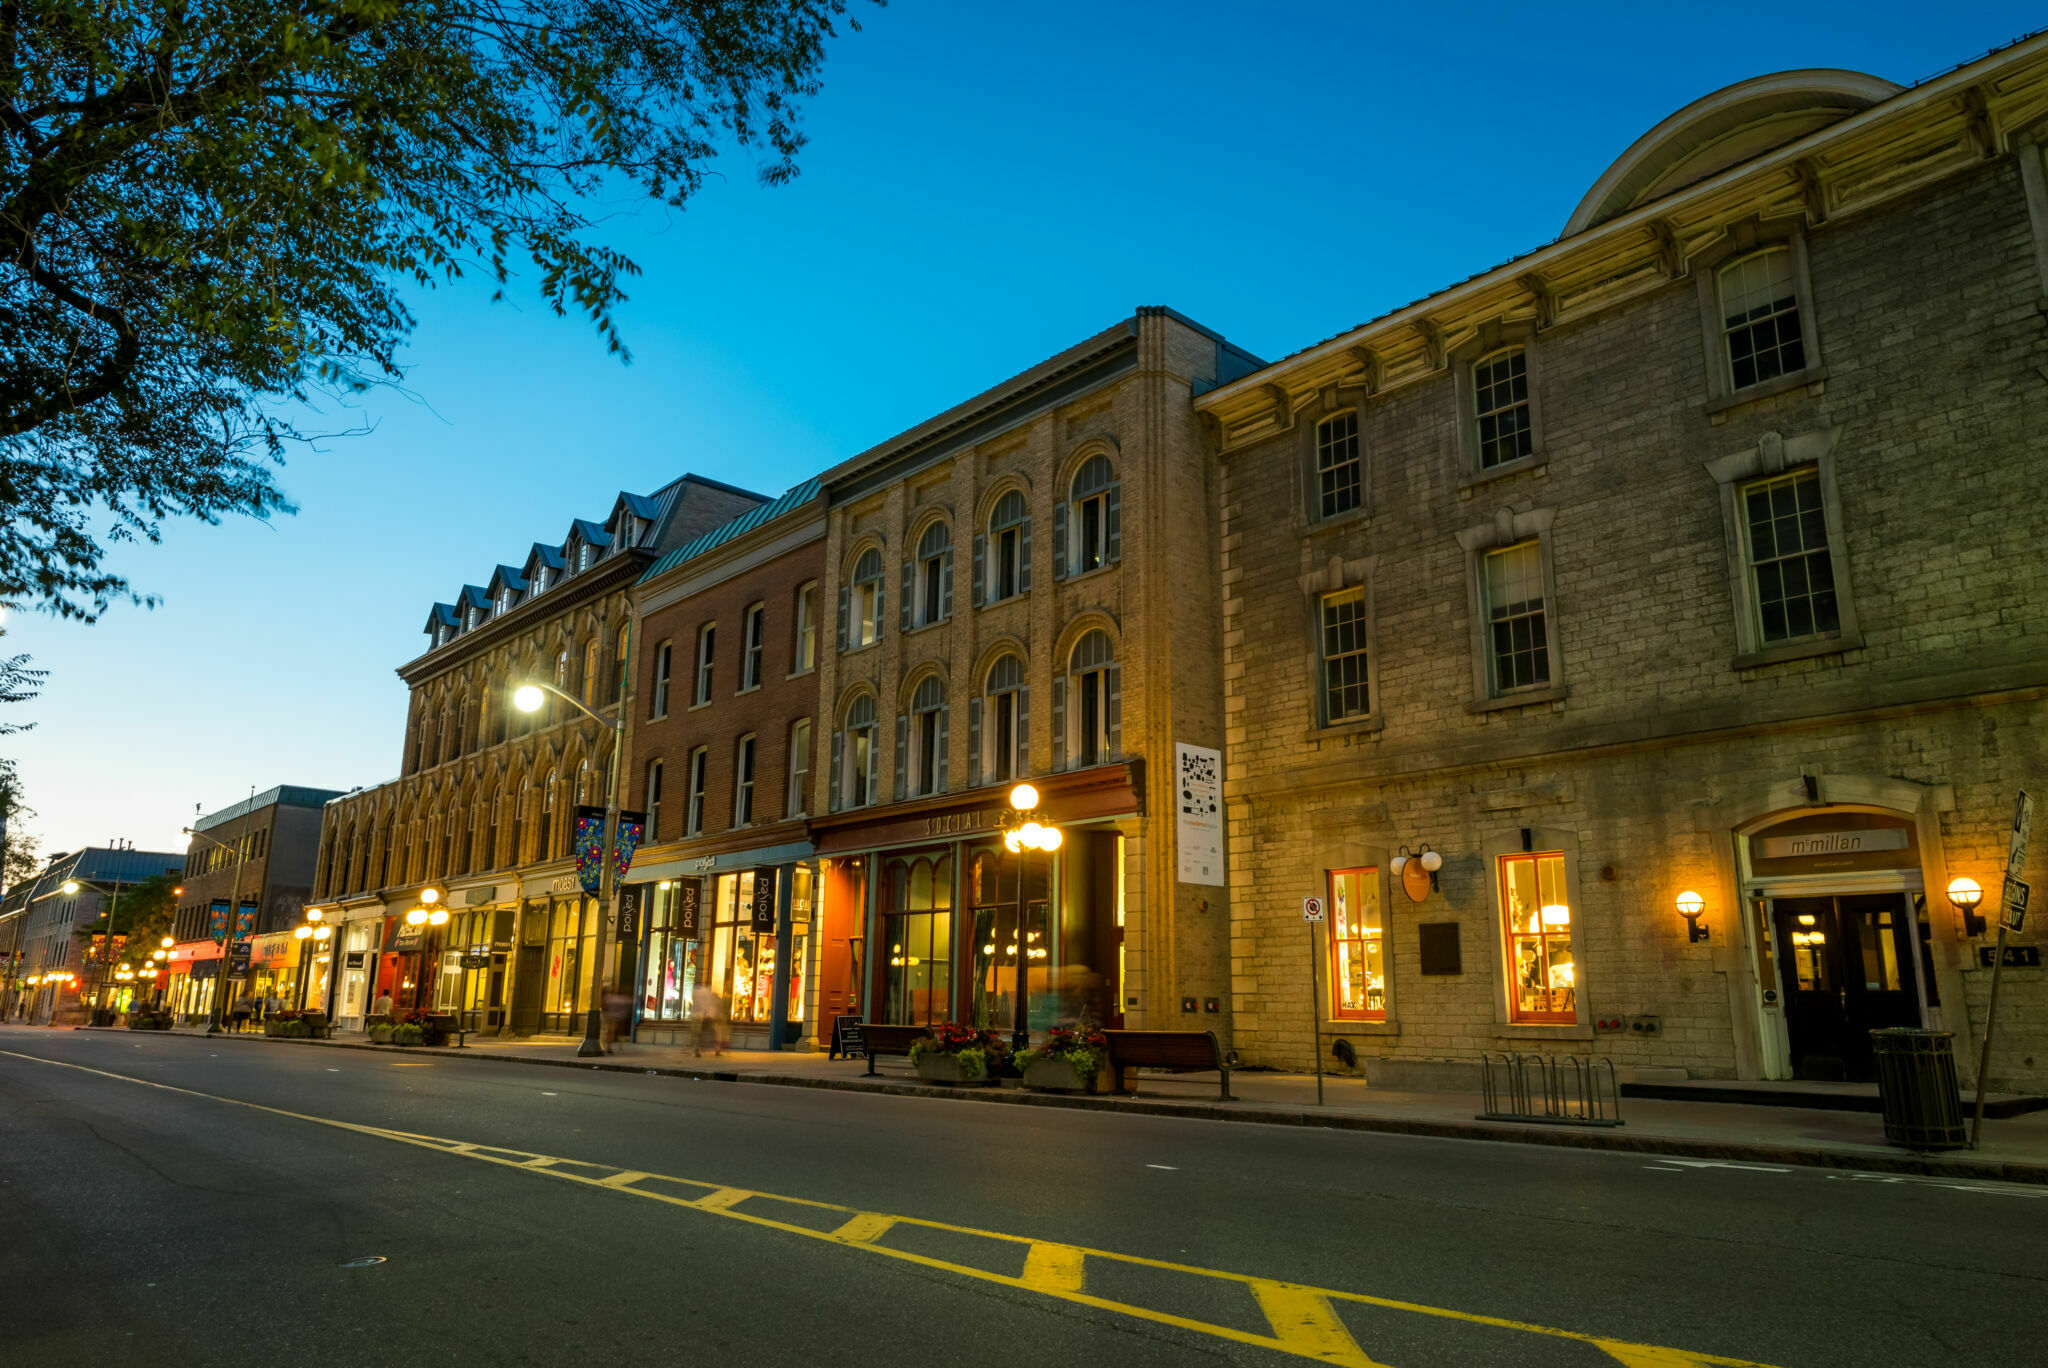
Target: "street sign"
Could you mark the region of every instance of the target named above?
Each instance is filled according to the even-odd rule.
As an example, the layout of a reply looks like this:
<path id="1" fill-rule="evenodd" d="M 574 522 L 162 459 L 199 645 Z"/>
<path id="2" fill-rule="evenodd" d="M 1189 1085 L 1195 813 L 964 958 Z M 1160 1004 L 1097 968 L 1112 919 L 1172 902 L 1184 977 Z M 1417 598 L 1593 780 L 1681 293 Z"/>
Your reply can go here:
<path id="1" fill-rule="evenodd" d="M 1325 918 L 1325 910 L 1322 898 L 1315 896 L 1304 897 L 1302 904 L 1302 914 L 1305 922 L 1322 922 Z"/>
<path id="2" fill-rule="evenodd" d="M 246 977 L 250 968 L 252 945 L 248 940 L 236 941 L 230 952 L 229 977 Z"/>
<path id="3" fill-rule="evenodd" d="M 2009 883 L 2019 880 L 2023 877 L 2030 836 L 2032 809 L 2031 797 L 2024 791 L 2020 791 L 2015 807 L 2006 876 Z"/>
<path id="4" fill-rule="evenodd" d="M 2023 929 L 2031 885 L 2008 874 L 2005 883 L 2001 909 L 2000 925 L 2005 930 L 2017 933 Z"/>

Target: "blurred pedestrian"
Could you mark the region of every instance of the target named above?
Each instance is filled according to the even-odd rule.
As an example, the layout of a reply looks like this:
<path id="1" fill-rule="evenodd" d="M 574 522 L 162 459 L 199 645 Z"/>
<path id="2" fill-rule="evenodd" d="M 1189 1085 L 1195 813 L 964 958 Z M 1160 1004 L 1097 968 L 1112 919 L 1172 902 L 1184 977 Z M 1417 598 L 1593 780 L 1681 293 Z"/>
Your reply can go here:
<path id="1" fill-rule="evenodd" d="M 713 1044 L 715 1055 L 723 1056 L 728 1040 L 728 1027 L 726 1006 L 722 995 L 706 981 L 697 985 L 693 996 L 692 1013 L 697 1028 L 694 1055 L 701 1057 L 707 1035 Z"/>
<path id="2" fill-rule="evenodd" d="M 611 991 L 605 994 L 603 1000 L 603 1043 L 607 1049 L 615 1049 L 628 1034 L 630 1013 L 632 1004 L 629 996 L 623 992 Z"/>

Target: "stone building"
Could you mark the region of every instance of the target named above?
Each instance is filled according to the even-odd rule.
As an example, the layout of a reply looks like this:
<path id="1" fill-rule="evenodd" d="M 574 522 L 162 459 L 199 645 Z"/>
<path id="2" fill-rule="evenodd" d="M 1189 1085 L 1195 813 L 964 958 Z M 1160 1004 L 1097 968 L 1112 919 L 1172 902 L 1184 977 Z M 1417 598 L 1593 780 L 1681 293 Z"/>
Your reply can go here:
<path id="1" fill-rule="evenodd" d="M 813 479 L 664 556 L 635 587 L 635 698 L 629 739 L 631 808 L 645 813 L 645 834 L 627 879 L 628 904 L 643 914 L 635 919 L 638 1040 L 665 1043 L 689 1038 L 692 998 L 699 983 L 713 986 L 728 1004 L 736 1047 L 782 1047 L 813 1033 L 819 1020 L 817 983 L 821 947 L 828 940 L 843 957 L 847 930 L 825 922 L 817 897 L 817 871 L 805 825 L 815 766 L 825 511 L 819 483 Z"/>
<path id="2" fill-rule="evenodd" d="M 243 909 L 253 913 L 248 971 L 234 982 L 234 995 L 279 996 L 295 1002 L 302 987 L 312 1001 L 322 1000 L 331 958 L 301 961 L 300 954 L 325 955 L 327 947 L 296 943 L 290 933 L 311 900 L 325 804 L 343 795 L 339 791 L 280 785 L 194 820 L 167 964 L 166 1005 L 182 1017 L 204 1019 L 212 1009 L 226 944 L 213 939 L 210 922 L 212 910 Z"/>
<path id="3" fill-rule="evenodd" d="M 426 624 L 429 649 L 397 671 L 412 692 L 398 779 L 336 799 L 326 809 L 315 903 L 339 932 L 342 968 L 332 1001 L 340 1025 L 360 1024 L 367 1007 L 387 991 L 399 1008 L 416 1003 L 460 1013 L 471 1031 L 576 1032 L 589 1005 L 597 905 L 580 891 L 570 852 L 575 806 L 605 804 L 613 731 L 557 698 L 532 715 L 512 709 L 510 693 L 523 680 L 545 681 L 611 721 L 625 696 L 631 655 L 628 596 L 633 585 L 660 556 L 765 501 L 763 496 L 688 474 L 648 496 L 620 493 L 603 521 L 575 519 L 559 544 L 534 544 L 518 564 L 498 565 L 485 585 L 465 585 L 455 603 L 435 603 Z M 426 887 L 435 890 L 450 919 L 424 928 L 404 921 Z"/>
<path id="4" fill-rule="evenodd" d="M 1910 89 L 1847 71 L 1794 71 L 1743 82 L 1685 107 L 1644 135 L 1589 190 L 1557 241 L 1198 397 L 1219 453 L 1234 1044 L 1248 1062 L 1297 1068 L 1354 1054 L 1376 1081 L 1470 1080 L 1484 1051 L 1602 1054 L 1643 1077 L 1860 1078 L 1870 1071 L 1868 1027 L 1925 1022 L 1953 1030 L 1966 1077 L 1982 1030 L 1988 939 L 1950 903 L 1950 879 L 1972 877 L 1996 903 L 2016 790 L 2048 788 L 2048 569 L 2035 544 L 2048 512 L 2042 430 L 2048 411 L 2048 38 L 2036 37 Z M 2037 1088 L 2048 1079 L 2048 984 L 2024 967 L 2007 970 L 1992 1083 Z M 1311 1042 L 1303 898 L 1325 898 Z"/>
<path id="5" fill-rule="evenodd" d="M 960 1021 L 1008 1027 L 1021 955 L 1032 1025 L 1088 1014 L 1109 1024 L 1219 1026 L 1228 973 L 1220 843 L 1207 865 L 1176 840 L 1176 747 L 1217 748 L 1222 740 L 1220 635 L 1214 597 L 1194 589 L 1215 582 L 1217 496 L 1189 394 L 1260 364 L 1213 333 L 1166 309 L 1150 308 L 827 472 L 823 599 L 832 620 L 822 642 L 812 844 L 823 858 L 825 907 L 859 909 L 843 953 L 824 963 L 821 990 L 874 1022 Z M 1029 778 L 1066 841 L 1055 857 L 1010 855 L 999 836 L 1013 783 Z"/>

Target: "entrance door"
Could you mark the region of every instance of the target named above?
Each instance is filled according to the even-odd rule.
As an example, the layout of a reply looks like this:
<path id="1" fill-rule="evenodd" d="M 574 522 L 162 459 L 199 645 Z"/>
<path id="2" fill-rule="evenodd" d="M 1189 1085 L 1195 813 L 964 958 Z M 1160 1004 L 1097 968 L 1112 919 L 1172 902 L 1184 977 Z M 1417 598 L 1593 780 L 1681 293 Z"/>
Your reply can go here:
<path id="1" fill-rule="evenodd" d="M 522 945 L 517 949 L 510 1026 L 514 1033 L 531 1034 L 539 1030 L 546 962 L 546 946 Z"/>
<path id="2" fill-rule="evenodd" d="M 1912 915 L 1902 893 L 1777 899 L 1773 903 L 1794 1077 L 1818 1081 L 1872 1081 L 1870 1030 L 1919 1024 L 1909 937 Z"/>

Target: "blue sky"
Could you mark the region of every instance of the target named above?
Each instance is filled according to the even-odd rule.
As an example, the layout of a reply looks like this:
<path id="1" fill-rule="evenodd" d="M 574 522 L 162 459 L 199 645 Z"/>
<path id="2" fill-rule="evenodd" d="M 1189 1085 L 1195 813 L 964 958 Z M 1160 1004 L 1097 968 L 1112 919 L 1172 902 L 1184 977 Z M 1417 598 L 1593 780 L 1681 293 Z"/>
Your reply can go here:
<path id="1" fill-rule="evenodd" d="M 585 516 L 603 517 L 618 488 L 646 491 L 687 470 L 773 494 L 1150 303 L 1174 306 L 1269 360 L 1552 239 L 1592 180 L 1642 131 L 1695 97 L 1770 69 L 1847 66 L 1910 84 L 2041 25 L 2039 6 L 2015 3 L 1644 6 L 1233 4 L 1164 0 L 1004 5 L 898 0 L 831 48 L 799 180 L 764 190 L 738 155 L 682 215 L 621 202 L 604 232 L 644 267 L 620 319 L 635 362 L 622 367 L 582 321 L 558 319 L 520 292 L 494 306 L 481 284 L 426 295 L 408 352 L 410 396 L 375 395 L 364 414 L 375 430 L 294 456 L 281 481 L 302 512 L 271 524 L 172 525 L 160 545 L 122 549 L 114 564 L 162 606 L 116 609 L 91 628 L 14 613 L 0 651 L 29 651 L 52 673 L 44 697 L 8 715 L 37 727 L 0 743 L 17 760 L 46 852 L 119 838 L 173 850 L 196 805 L 209 811 L 276 782 L 345 789 L 395 776 L 406 695 L 392 669 L 421 651 L 427 608 Z"/>

